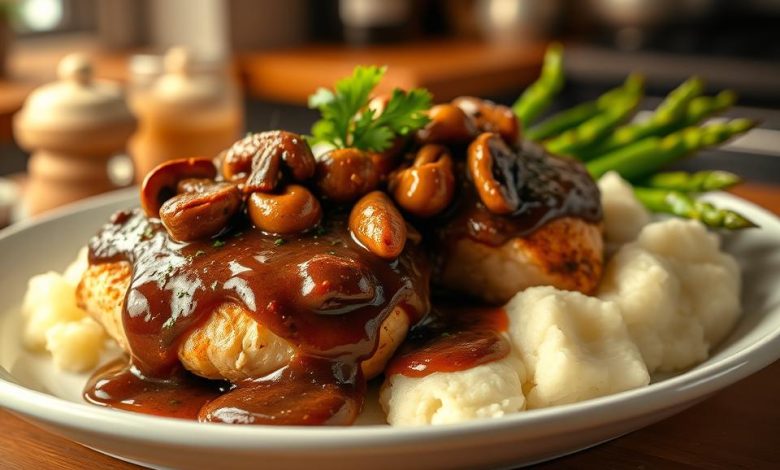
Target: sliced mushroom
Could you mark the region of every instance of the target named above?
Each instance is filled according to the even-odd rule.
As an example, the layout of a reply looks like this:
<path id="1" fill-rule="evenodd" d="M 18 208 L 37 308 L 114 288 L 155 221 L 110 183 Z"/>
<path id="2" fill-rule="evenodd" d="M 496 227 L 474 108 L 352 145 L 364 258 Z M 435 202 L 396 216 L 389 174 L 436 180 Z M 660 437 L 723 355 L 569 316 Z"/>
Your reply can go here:
<path id="1" fill-rule="evenodd" d="M 395 259 L 402 253 L 407 239 L 407 230 L 405 221 L 393 202 L 383 191 L 373 191 L 360 199 L 354 206 L 349 217 L 349 228 L 355 238 L 368 250 L 377 256 L 386 259 Z"/>
<path id="2" fill-rule="evenodd" d="M 230 220 L 240 210 L 242 199 L 240 192 L 233 183 L 217 183 L 197 192 L 189 192 L 180 194 L 166 201 L 159 210 L 160 220 L 173 240 L 184 242 L 207 238 L 217 234 L 227 226 Z"/>
<path id="3" fill-rule="evenodd" d="M 469 147 L 467 164 L 468 170 L 480 199 L 491 212 L 502 215 L 507 215 L 517 210 L 520 204 L 520 199 L 517 188 L 517 157 L 498 134 L 487 132 L 476 138 Z"/>
<path id="4" fill-rule="evenodd" d="M 217 171 L 211 159 L 207 158 L 188 158 L 168 161 L 156 166 L 145 178 L 141 187 L 141 205 L 148 217 L 158 217 L 160 209 L 164 202 L 178 194 L 178 185 L 181 180 L 192 178 L 201 178 L 212 179 L 216 177 Z"/>
<path id="5" fill-rule="evenodd" d="M 228 150 L 223 159 L 222 170 L 223 175 L 227 180 L 244 183 L 244 193 L 251 193 L 257 191 L 270 192 L 274 190 L 279 182 L 283 170 L 287 171 L 293 180 L 301 182 L 310 178 L 314 175 L 316 163 L 308 145 L 303 137 L 294 133 L 283 131 L 271 131 L 255 134 L 251 134 L 237 142 Z"/>
<path id="6" fill-rule="evenodd" d="M 452 159 L 448 150 L 440 145 L 429 144 L 424 146 L 419 150 L 412 166 L 396 173 L 391 181 L 390 190 L 399 206 L 408 212 L 419 217 L 429 217 L 443 211 L 450 203 L 454 195 L 455 180 Z"/>
<path id="7" fill-rule="evenodd" d="M 285 187 L 281 194 L 277 194 L 258 192 L 252 193 L 249 197 L 247 208 L 250 218 L 257 228 L 268 233 L 279 234 L 293 234 L 308 230 L 316 226 L 322 218 L 322 208 L 318 200 L 308 189 L 299 185 L 292 184 Z"/>
<path id="8" fill-rule="evenodd" d="M 520 126 L 517 118 L 513 111 L 509 107 L 497 104 L 489 100 L 469 96 L 465 96 L 454 99 L 452 103 L 473 119 L 479 131 L 484 132 L 494 132 L 499 134 L 508 145 L 514 145 L 520 139 Z"/>
<path id="9" fill-rule="evenodd" d="M 428 115 L 431 120 L 425 127 L 417 132 L 417 140 L 421 143 L 426 144 L 430 143 L 451 144 L 465 144 L 471 141 L 478 133 L 477 127 L 473 119 L 457 106 L 450 104 L 440 104 L 430 108 Z"/>

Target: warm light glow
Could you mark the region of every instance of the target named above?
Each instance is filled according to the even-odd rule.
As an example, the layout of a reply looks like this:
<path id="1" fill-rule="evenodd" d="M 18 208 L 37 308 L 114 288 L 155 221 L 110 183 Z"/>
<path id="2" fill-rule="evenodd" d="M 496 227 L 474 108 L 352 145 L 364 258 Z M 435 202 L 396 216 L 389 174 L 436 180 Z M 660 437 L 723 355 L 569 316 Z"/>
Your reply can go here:
<path id="1" fill-rule="evenodd" d="M 62 0 L 24 0 L 20 6 L 20 14 L 21 20 L 25 27 L 32 31 L 48 31 L 54 29 L 59 25 L 63 18 L 63 9 Z"/>

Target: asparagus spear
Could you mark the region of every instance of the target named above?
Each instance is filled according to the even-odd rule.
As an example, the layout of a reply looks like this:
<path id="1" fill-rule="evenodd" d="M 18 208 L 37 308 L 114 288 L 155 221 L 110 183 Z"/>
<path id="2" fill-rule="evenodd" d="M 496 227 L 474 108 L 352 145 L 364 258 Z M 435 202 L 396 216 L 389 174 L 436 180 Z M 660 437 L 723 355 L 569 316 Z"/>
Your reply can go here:
<path id="1" fill-rule="evenodd" d="M 564 83 L 562 55 L 564 50 L 560 43 L 553 43 L 548 48 L 545 55 L 542 71 L 539 78 L 525 90 L 513 105 L 513 110 L 520 121 L 522 128 L 526 127 L 548 107 L 555 95 L 559 93 Z"/>
<path id="2" fill-rule="evenodd" d="M 659 104 L 650 120 L 651 121 L 672 123 L 679 120 L 684 116 L 689 104 L 693 99 L 702 94 L 704 87 L 704 82 L 699 78 L 694 76 L 685 81 L 675 89 L 671 91 L 663 101 Z"/>
<path id="3" fill-rule="evenodd" d="M 533 141 L 540 141 L 558 135 L 563 132 L 579 125 L 598 114 L 600 111 L 596 101 L 589 101 L 578 105 L 556 114 L 552 116 L 548 119 L 529 129 L 524 133 L 524 137 Z"/>
<path id="4" fill-rule="evenodd" d="M 735 119 L 731 121 L 714 123 L 699 127 L 690 127 L 673 133 L 663 138 L 654 136 L 648 137 L 599 157 L 587 163 L 586 167 L 593 177 L 597 178 L 611 170 L 618 171 L 625 179 L 636 181 L 649 176 L 660 168 L 669 163 L 702 148 L 719 144 L 734 136 L 748 131 L 756 123 L 747 119 Z"/>
<path id="5" fill-rule="evenodd" d="M 741 182 L 741 178 L 737 175 L 726 171 L 701 171 L 693 173 L 689 173 L 681 171 L 674 172 L 656 173 L 643 182 L 642 185 L 650 188 L 670 190 L 684 192 L 703 192 L 726 189 L 735 185 Z"/>
<path id="6" fill-rule="evenodd" d="M 694 125 L 698 123 L 706 117 L 722 111 L 734 105 L 737 99 L 736 93 L 731 90 L 723 90 L 714 97 L 704 96 L 700 96 L 693 99 L 689 104 L 682 122 L 681 127 L 686 127 Z"/>
<path id="7" fill-rule="evenodd" d="M 553 153 L 576 156 L 583 150 L 605 136 L 634 112 L 642 97 L 643 87 L 632 89 L 611 101 L 608 108 L 587 120 L 578 126 L 567 131 L 547 141 L 544 145 L 547 150 Z"/>
<path id="8" fill-rule="evenodd" d="M 583 123 L 601 112 L 608 110 L 613 103 L 620 100 L 627 93 L 631 93 L 642 87 L 643 79 L 640 75 L 631 74 L 621 86 L 610 90 L 601 95 L 597 100 L 585 102 L 556 114 L 539 124 L 531 128 L 525 133 L 525 137 L 533 141 L 540 141 L 560 134 Z"/>
<path id="9" fill-rule="evenodd" d="M 718 208 L 710 203 L 698 200 L 685 193 L 678 191 L 662 189 L 635 187 L 634 192 L 638 199 L 651 211 L 671 214 L 700 221 L 711 228 L 722 228 L 734 230 L 758 226 L 746 217 L 732 210 Z"/>
<path id="10" fill-rule="evenodd" d="M 703 81 L 696 77 L 692 77 L 684 82 L 671 92 L 667 96 L 657 108 L 649 119 L 643 122 L 627 124 L 618 128 L 604 140 L 579 152 L 577 156 L 581 159 L 586 161 L 649 136 L 660 136 L 679 129 L 687 116 L 688 107 L 692 100 L 702 93 L 704 86 Z"/>

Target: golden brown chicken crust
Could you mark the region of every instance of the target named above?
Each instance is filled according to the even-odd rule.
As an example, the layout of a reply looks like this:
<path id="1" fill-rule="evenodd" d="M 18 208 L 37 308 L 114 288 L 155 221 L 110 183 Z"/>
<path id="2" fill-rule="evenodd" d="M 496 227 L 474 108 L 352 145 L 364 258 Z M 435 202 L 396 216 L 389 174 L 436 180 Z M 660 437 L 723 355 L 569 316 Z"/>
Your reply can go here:
<path id="1" fill-rule="evenodd" d="M 505 303 L 518 292 L 533 286 L 550 285 L 561 289 L 592 293 L 598 285 L 603 268 L 603 244 L 600 225 L 587 222 L 582 219 L 571 217 L 563 217 L 549 222 L 528 236 L 513 238 L 497 248 L 465 238 L 455 243 L 442 269 L 440 283 L 446 287 L 458 291 L 463 291 L 492 303 Z"/>
<path id="2" fill-rule="evenodd" d="M 217 307 L 209 318 L 202 324 L 191 330 L 186 338 L 180 343 L 178 355 L 183 366 L 194 374 L 211 379 L 226 379 L 234 382 L 263 376 L 286 365 L 296 352 L 292 345 L 254 320 L 248 311 L 236 303 L 226 302 Z M 89 266 L 76 291 L 77 301 L 94 319 L 103 325 L 107 332 L 125 351 L 130 352 L 122 323 L 122 308 L 123 300 L 131 279 L 131 267 L 126 261 Z M 408 315 L 398 306 L 388 316 L 380 328 L 379 346 L 373 356 L 362 363 L 363 372 L 368 379 L 381 374 L 386 363 L 403 340 L 410 326 Z"/>
<path id="3" fill-rule="evenodd" d="M 593 293 L 599 284 L 603 266 L 603 242 L 600 225 L 591 224 L 577 218 L 567 217 L 550 222 L 527 237 L 515 239 L 515 247 L 528 255 L 550 279 L 550 284 L 561 289 L 577 291 L 587 294 Z"/>

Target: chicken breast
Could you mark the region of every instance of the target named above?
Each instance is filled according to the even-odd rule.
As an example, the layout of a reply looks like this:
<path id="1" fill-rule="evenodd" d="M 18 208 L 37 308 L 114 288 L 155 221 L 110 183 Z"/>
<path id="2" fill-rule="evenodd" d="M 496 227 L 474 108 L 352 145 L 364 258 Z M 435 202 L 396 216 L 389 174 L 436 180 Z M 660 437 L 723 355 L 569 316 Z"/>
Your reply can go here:
<path id="1" fill-rule="evenodd" d="M 550 221 L 527 236 L 511 238 L 500 246 L 492 246 L 464 236 L 452 244 L 448 256 L 442 257 L 439 282 L 447 288 L 468 293 L 492 303 L 505 303 L 516 293 L 532 286 L 550 285 L 560 289 L 579 291 L 587 294 L 595 290 L 601 277 L 603 244 L 600 226 L 575 217 L 563 217 Z"/>
<path id="2" fill-rule="evenodd" d="M 225 302 L 217 307 L 205 322 L 191 330 L 179 345 L 178 356 L 183 366 L 194 374 L 211 379 L 224 379 L 235 382 L 247 379 L 261 377 L 286 365 L 297 352 L 292 345 L 253 319 L 249 312 L 237 303 Z M 90 315 L 103 326 L 109 335 L 126 351 L 131 353 L 122 322 L 122 307 L 125 295 L 131 279 L 131 268 L 128 262 L 115 262 L 89 266 L 77 288 L 77 300 Z M 368 379 L 379 375 L 392 354 L 405 337 L 410 325 L 408 315 L 398 306 L 390 313 L 381 326 L 378 347 L 372 357 L 362 363 L 363 373 Z"/>

